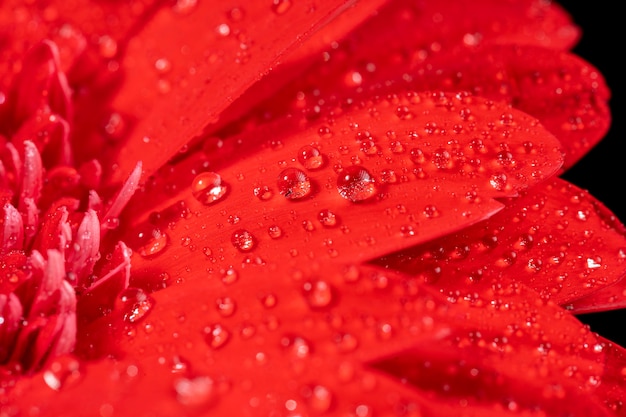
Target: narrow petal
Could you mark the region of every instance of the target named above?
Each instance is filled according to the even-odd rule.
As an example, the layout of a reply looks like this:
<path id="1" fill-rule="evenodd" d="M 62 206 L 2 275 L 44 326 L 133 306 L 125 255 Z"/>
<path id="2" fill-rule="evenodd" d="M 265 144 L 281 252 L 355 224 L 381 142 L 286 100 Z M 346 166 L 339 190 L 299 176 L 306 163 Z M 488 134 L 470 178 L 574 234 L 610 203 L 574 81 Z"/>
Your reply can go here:
<path id="1" fill-rule="evenodd" d="M 100 258 L 100 224 L 96 212 L 92 210 L 88 210 L 84 215 L 83 219 L 77 229 L 66 252 L 65 267 L 66 272 L 71 275 L 74 286 L 83 287 L 87 287 L 88 281 L 93 271 L 94 265 Z"/>
<path id="2" fill-rule="evenodd" d="M 1 219 L 0 220 L 2 228 L 0 231 L 1 235 L 0 242 L 0 254 L 4 254 L 12 250 L 18 249 L 22 249 L 24 238 L 23 222 L 20 214 L 15 207 L 8 203 L 3 206 Z"/>
<path id="3" fill-rule="evenodd" d="M 584 295 L 601 291 L 626 276 L 626 263 L 623 252 L 626 247 L 626 228 L 600 203 L 587 193 L 560 179 L 554 179 L 530 190 L 522 197 L 507 202 L 507 207 L 489 219 L 462 231 L 375 261 L 375 263 L 406 272 L 420 280 L 431 284 L 452 298 L 468 297 L 480 287 L 496 286 L 505 277 L 512 277 L 537 291 L 544 298 L 563 305 L 570 305 L 572 301 Z"/>

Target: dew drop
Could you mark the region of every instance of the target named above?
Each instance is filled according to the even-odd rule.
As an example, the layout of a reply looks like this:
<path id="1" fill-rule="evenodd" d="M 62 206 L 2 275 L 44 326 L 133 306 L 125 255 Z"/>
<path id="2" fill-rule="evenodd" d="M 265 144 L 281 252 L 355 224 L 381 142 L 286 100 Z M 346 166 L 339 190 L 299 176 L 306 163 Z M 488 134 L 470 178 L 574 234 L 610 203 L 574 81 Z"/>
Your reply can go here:
<path id="1" fill-rule="evenodd" d="M 324 227 L 331 228 L 336 227 L 338 224 L 338 218 L 335 213 L 327 209 L 323 210 L 318 213 L 318 220 Z"/>
<path id="2" fill-rule="evenodd" d="M 241 229 L 234 231 L 231 237 L 231 242 L 235 248 L 242 252 L 248 252 L 252 250 L 256 245 L 256 241 L 253 235 L 248 231 L 244 229 Z"/>
<path id="3" fill-rule="evenodd" d="M 306 300 L 311 308 L 323 308 L 329 306 L 333 300 L 333 291 L 331 286 L 326 282 L 318 279 L 317 281 L 307 282 L 303 285 L 303 289 Z"/>
<path id="4" fill-rule="evenodd" d="M 311 194 L 311 183 L 307 175 L 302 170 L 295 168 L 287 168 L 280 173 L 277 182 L 278 189 L 281 195 L 290 200 L 301 199 Z"/>
<path id="5" fill-rule="evenodd" d="M 297 156 L 298 161 L 308 170 L 314 170 L 322 168 L 324 164 L 324 157 L 316 147 L 309 145 L 305 145 L 299 149 Z"/>
<path id="6" fill-rule="evenodd" d="M 222 199 L 229 189 L 223 182 L 219 174 L 212 172 L 203 172 L 195 177 L 191 185 L 192 196 L 201 203 L 205 205 L 210 205 Z"/>
<path id="7" fill-rule="evenodd" d="M 272 10 L 275 14 L 279 15 L 283 15 L 284 14 L 289 10 L 292 5 L 292 1 L 290 0 L 273 0 L 272 5 Z"/>
<path id="8" fill-rule="evenodd" d="M 299 336 L 293 335 L 284 335 L 280 340 L 280 345 L 294 357 L 300 359 L 305 359 L 310 355 L 311 351 L 311 347 L 308 341 L 303 338 Z"/>
<path id="9" fill-rule="evenodd" d="M 371 198 L 377 194 L 377 187 L 374 179 L 370 173 L 365 168 L 357 166 L 351 166 L 345 168 L 340 174 L 337 181 L 337 186 L 339 194 L 344 198 L 353 202 L 357 202 L 364 201 Z"/>
<path id="10" fill-rule="evenodd" d="M 259 187 L 255 187 L 253 191 L 254 195 L 260 200 L 262 201 L 266 201 L 272 198 L 273 194 L 272 190 L 267 186 L 261 186 Z"/>
<path id="11" fill-rule="evenodd" d="M 275 225 L 268 227 L 268 235 L 273 239 L 277 239 L 281 237 L 282 235 L 282 230 L 279 226 Z"/>
<path id="12" fill-rule="evenodd" d="M 230 338 L 230 332 L 226 329 L 220 324 L 216 324 L 205 327 L 203 330 L 205 335 L 205 341 L 211 348 L 216 349 L 222 348 L 226 345 Z"/>
<path id="13" fill-rule="evenodd" d="M 198 406 L 205 405 L 210 402 L 214 394 L 214 382 L 209 376 L 200 376 L 193 378 L 181 378 L 175 382 L 174 387 L 177 396 L 177 400 L 182 404 L 186 406 Z"/>
<path id="14" fill-rule="evenodd" d="M 312 390 L 308 398 L 308 402 L 311 409 L 318 413 L 325 413 L 329 411 L 331 407 L 333 399 L 332 394 L 329 389 L 320 385 L 316 385 Z"/>
<path id="15" fill-rule="evenodd" d="M 235 283 L 238 279 L 238 274 L 236 270 L 231 267 L 229 268 L 221 271 L 221 279 L 223 283 L 228 285 L 231 284 Z"/>
<path id="16" fill-rule="evenodd" d="M 235 312 L 236 308 L 236 302 L 230 297 L 227 296 L 216 299 L 216 306 L 218 313 L 224 317 L 228 317 L 232 316 Z"/>
<path id="17" fill-rule="evenodd" d="M 343 353 L 347 353 L 352 352 L 358 347 L 358 339 L 353 335 L 349 333 L 342 333 L 338 334 L 334 337 L 334 341 L 339 352 Z"/>
<path id="18" fill-rule="evenodd" d="M 169 240 L 166 234 L 156 227 L 147 232 L 138 232 L 137 237 L 139 244 L 137 251 L 142 257 L 150 257 L 161 253 L 166 247 Z"/>
<path id="19" fill-rule="evenodd" d="M 43 374 L 43 379 L 47 386 L 53 390 L 58 391 L 64 388 L 75 385 L 81 379 L 80 362 L 71 356 L 69 355 L 64 355 L 54 359 L 44 371 Z"/>
<path id="20" fill-rule="evenodd" d="M 505 189 L 507 182 L 507 176 L 503 173 L 498 173 L 500 174 L 495 174 L 491 176 L 489 181 L 491 186 L 496 190 L 498 191 L 502 191 Z"/>
<path id="21" fill-rule="evenodd" d="M 116 304 L 116 308 L 123 312 L 123 320 L 131 323 L 135 323 L 145 318 L 154 306 L 154 300 L 140 288 L 126 288 L 120 295 Z"/>

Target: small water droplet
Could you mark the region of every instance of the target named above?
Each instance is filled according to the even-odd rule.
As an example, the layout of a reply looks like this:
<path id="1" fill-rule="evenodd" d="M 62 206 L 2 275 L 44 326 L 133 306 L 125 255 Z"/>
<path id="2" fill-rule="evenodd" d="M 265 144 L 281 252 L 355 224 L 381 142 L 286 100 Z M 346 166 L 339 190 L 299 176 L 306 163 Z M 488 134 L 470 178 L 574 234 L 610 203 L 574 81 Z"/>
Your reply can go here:
<path id="1" fill-rule="evenodd" d="M 315 308 L 323 308 L 329 306 L 333 300 L 333 290 L 329 283 L 322 280 L 316 280 L 318 281 L 307 282 L 303 285 L 303 289 L 305 297 L 310 307 Z"/>
<path id="2" fill-rule="evenodd" d="M 148 257 L 156 255 L 162 252 L 166 247 L 169 240 L 166 234 L 156 227 L 151 230 L 146 232 L 139 232 L 137 235 L 137 239 L 139 243 L 137 251 L 142 257 Z"/>
<path id="3" fill-rule="evenodd" d="M 48 387 L 56 391 L 75 385 L 81 379 L 80 363 L 77 359 L 69 355 L 64 355 L 54 359 L 44 370 L 43 375 L 44 381 Z"/>
<path id="4" fill-rule="evenodd" d="M 281 237 L 282 235 L 282 231 L 280 227 L 276 225 L 275 225 L 268 227 L 268 235 L 273 239 L 277 239 Z"/>
<path id="5" fill-rule="evenodd" d="M 120 309 L 124 314 L 123 319 L 128 322 L 133 323 L 139 322 L 141 320 L 146 317 L 154 305 L 154 300 L 140 288 L 128 288 L 119 295 L 116 305 L 116 309 Z"/>
<path id="6" fill-rule="evenodd" d="M 238 274 L 236 270 L 231 267 L 230 268 L 222 270 L 221 273 L 221 278 L 223 283 L 229 285 L 227 284 L 232 284 L 236 282 L 238 279 Z"/>
<path id="7" fill-rule="evenodd" d="M 507 177 L 504 173 L 500 173 L 498 174 L 493 174 L 490 178 L 490 184 L 494 189 L 498 191 L 502 191 L 505 189 L 507 182 Z"/>
<path id="8" fill-rule="evenodd" d="M 286 198 L 292 200 L 303 198 L 311 194 L 311 183 L 307 175 L 302 170 L 295 168 L 287 168 L 280 173 L 277 182 L 277 184 L 280 194 Z"/>
<path id="9" fill-rule="evenodd" d="M 303 338 L 299 336 L 293 335 L 284 335 L 280 340 L 281 346 L 290 353 L 290 354 L 299 359 L 305 359 L 310 355 L 311 351 L 311 347 L 308 341 Z"/>
<path id="10" fill-rule="evenodd" d="M 260 299 L 261 302 L 264 307 L 269 309 L 275 307 L 277 303 L 277 298 L 274 294 L 270 293 L 261 296 Z"/>
<path id="11" fill-rule="evenodd" d="M 228 317 L 232 316 L 235 312 L 236 308 L 236 302 L 230 297 L 227 296 L 216 299 L 216 307 L 220 315 L 224 317 Z"/>
<path id="12" fill-rule="evenodd" d="M 258 186 L 260 187 L 255 187 L 253 191 L 254 195 L 260 200 L 262 201 L 266 201 L 272 198 L 273 194 L 272 190 L 267 186 Z"/>
<path id="13" fill-rule="evenodd" d="M 230 332 L 220 324 L 214 324 L 204 328 L 205 340 L 210 347 L 214 349 L 218 349 L 224 347 L 230 339 Z"/>
<path id="14" fill-rule="evenodd" d="M 288 11 L 292 5 L 292 1 L 290 0 L 273 0 L 272 5 L 272 11 L 278 15 L 282 15 Z"/>
<path id="15" fill-rule="evenodd" d="M 333 228 L 331 227 L 336 227 L 338 224 L 338 218 L 335 213 L 327 209 L 323 210 L 318 213 L 318 220 L 324 227 Z"/>
<path id="16" fill-rule="evenodd" d="M 210 205 L 222 199 L 229 189 L 223 182 L 219 174 L 212 172 L 203 172 L 195 177 L 191 185 L 192 196 L 201 203 L 205 205 Z"/>
<path id="17" fill-rule="evenodd" d="M 351 166 L 345 168 L 340 174 L 337 181 L 337 186 L 339 194 L 344 198 L 354 202 L 364 201 L 375 196 L 378 190 L 374 179 L 370 173 L 365 168 L 357 166 Z"/>
<path id="18" fill-rule="evenodd" d="M 241 229 L 234 231 L 231 237 L 231 242 L 235 248 L 242 252 L 248 252 L 252 250 L 256 245 L 256 241 L 253 235 L 248 231 L 244 229 Z"/>
<path id="19" fill-rule="evenodd" d="M 315 170 L 323 167 L 324 163 L 324 157 L 316 147 L 309 145 L 305 145 L 299 149 L 297 156 L 298 161 L 308 170 Z"/>

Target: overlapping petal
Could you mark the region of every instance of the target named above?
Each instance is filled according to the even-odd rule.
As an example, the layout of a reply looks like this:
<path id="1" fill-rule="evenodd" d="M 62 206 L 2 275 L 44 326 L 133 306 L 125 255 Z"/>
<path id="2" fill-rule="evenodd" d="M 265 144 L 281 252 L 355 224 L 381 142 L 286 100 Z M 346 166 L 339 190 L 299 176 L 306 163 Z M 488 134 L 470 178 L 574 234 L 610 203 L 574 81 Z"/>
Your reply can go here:
<path id="1" fill-rule="evenodd" d="M 0 13 L 17 30 L 0 34 L 8 46 L 2 53 L 0 91 L 2 215 L 0 219 L 0 358 L 4 372 L 0 385 L 0 414 L 59 415 L 69 408 L 81 415 L 283 415 L 420 415 L 445 416 L 568 415 L 611 416 L 620 413 L 623 399 L 623 350 L 592 333 L 557 303 L 581 311 L 617 306 L 624 275 L 624 227 L 597 201 L 568 183 L 551 177 L 580 158 L 609 128 L 608 91 L 597 70 L 566 52 L 580 35 L 560 7 L 545 1 L 401 1 L 365 0 L 329 25 L 323 26 L 353 3 L 340 0 L 312 5 L 284 0 L 246 4 L 141 0 L 119 3 L 76 0 L 58 6 L 36 1 Z M 141 182 L 142 166 L 151 176 Z"/>

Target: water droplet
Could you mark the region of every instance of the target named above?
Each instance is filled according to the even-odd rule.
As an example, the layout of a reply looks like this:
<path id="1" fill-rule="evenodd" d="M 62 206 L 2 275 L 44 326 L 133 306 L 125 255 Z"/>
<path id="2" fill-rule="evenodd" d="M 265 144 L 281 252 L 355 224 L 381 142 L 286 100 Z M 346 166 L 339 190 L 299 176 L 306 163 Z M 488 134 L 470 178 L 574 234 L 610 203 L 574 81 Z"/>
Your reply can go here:
<path id="1" fill-rule="evenodd" d="M 286 198 L 292 200 L 303 198 L 307 196 L 311 193 L 311 183 L 307 175 L 302 170 L 295 168 L 287 168 L 280 173 L 278 178 L 277 185 L 280 193 Z"/>
<path id="2" fill-rule="evenodd" d="M 369 172 L 365 168 L 357 166 L 351 166 L 344 169 L 340 174 L 337 181 L 337 186 L 339 194 L 344 198 L 354 202 L 364 201 L 375 196 L 378 190 L 374 179 Z"/>
<path id="3" fill-rule="evenodd" d="M 123 319 L 128 322 L 133 323 L 139 322 L 141 320 L 146 317 L 154 305 L 154 300 L 140 288 L 128 288 L 119 295 L 116 305 L 116 309 L 120 309 L 124 314 Z"/>
<path id="4" fill-rule="evenodd" d="M 256 245 L 256 241 L 253 235 L 248 231 L 244 229 L 241 229 L 234 231 L 231 237 L 231 242 L 235 248 L 242 252 L 247 252 L 252 250 Z"/>
<path id="5" fill-rule="evenodd" d="M 272 5 L 272 11 L 278 15 L 281 15 L 287 12 L 292 5 L 292 4 L 291 0 L 273 0 Z"/>
<path id="6" fill-rule="evenodd" d="M 56 391 L 60 390 L 67 387 L 72 386 L 78 382 L 81 378 L 80 363 L 77 359 L 69 355 L 64 355 L 54 359 L 44 371 L 43 376 L 44 381 L 48 387 Z"/>
<path id="7" fill-rule="evenodd" d="M 317 148 L 310 145 L 305 145 L 299 149 L 297 156 L 298 161 L 308 170 L 315 170 L 323 167 L 324 161 L 324 157 Z"/>
<path id="8" fill-rule="evenodd" d="M 307 396 L 308 402 L 311 409 L 318 413 L 326 413 L 330 409 L 332 404 L 333 398 L 332 394 L 329 389 L 325 387 L 320 385 L 315 385 Z"/>
<path id="9" fill-rule="evenodd" d="M 262 186 L 258 187 L 255 187 L 253 191 L 254 195 L 260 200 L 262 201 L 266 201 L 270 199 L 273 195 L 273 193 L 271 189 L 267 186 Z"/>
<path id="10" fill-rule="evenodd" d="M 490 177 L 490 184 L 494 189 L 498 191 L 502 191 L 505 189 L 507 182 L 507 176 L 503 173 L 498 173 L 500 174 L 495 174 Z"/>
<path id="11" fill-rule="evenodd" d="M 209 376 L 200 376 L 193 378 L 182 378 L 176 381 L 174 385 L 178 401 L 185 406 L 198 406 L 205 405 L 213 399 L 214 391 L 214 382 Z"/>
<path id="12" fill-rule="evenodd" d="M 282 231 L 280 227 L 276 225 L 275 225 L 268 227 L 268 235 L 273 239 L 277 239 L 281 237 L 282 235 Z"/>
<path id="13" fill-rule="evenodd" d="M 151 230 L 146 232 L 139 232 L 137 235 L 138 247 L 137 252 L 144 257 L 148 257 L 156 255 L 164 250 L 167 245 L 169 240 L 166 234 L 156 227 Z"/>
<path id="14" fill-rule="evenodd" d="M 261 296 L 260 299 L 261 302 L 264 307 L 269 309 L 275 307 L 277 303 L 277 298 L 274 294 L 270 293 Z"/>
<path id="15" fill-rule="evenodd" d="M 303 338 L 299 336 L 293 335 L 285 335 L 280 339 L 280 343 L 282 347 L 295 357 L 299 359 L 303 359 L 309 356 L 311 352 L 311 347 L 308 341 Z"/>
<path id="16" fill-rule="evenodd" d="M 335 335 L 334 340 L 338 350 L 342 353 L 346 353 L 353 352 L 358 346 L 358 339 L 353 335 L 349 333 L 343 333 Z"/>
<path id="17" fill-rule="evenodd" d="M 227 343 L 230 338 L 230 332 L 226 329 L 220 324 L 215 324 L 206 327 L 203 329 L 205 336 L 205 340 L 210 347 L 214 349 L 218 349 L 224 347 Z"/>
<path id="18" fill-rule="evenodd" d="M 236 302 L 230 297 L 227 296 L 216 299 L 216 307 L 220 315 L 224 317 L 229 317 L 233 315 L 236 309 Z"/>
<path id="19" fill-rule="evenodd" d="M 323 308 L 329 306 L 333 300 L 333 291 L 331 286 L 327 282 L 320 280 L 316 280 L 318 281 L 307 282 L 303 285 L 303 289 L 305 297 L 310 307 L 315 308 Z"/>
<path id="20" fill-rule="evenodd" d="M 321 224 L 325 227 L 332 228 L 332 227 L 336 227 L 338 224 L 338 218 L 335 214 L 335 213 L 327 209 L 323 210 L 318 213 L 318 219 Z"/>
<path id="21" fill-rule="evenodd" d="M 238 278 L 238 274 L 236 270 L 231 267 L 229 268 L 221 271 L 222 278 L 221 278 L 223 283 L 229 285 L 227 284 L 232 284 L 236 282 Z"/>
<path id="22" fill-rule="evenodd" d="M 205 205 L 209 205 L 221 200 L 228 191 L 228 187 L 222 183 L 221 177 L 217 173 L 211 172 L 203 172 L 195 177 L 191 185 L 192 196 L 201 203 Z"/>

